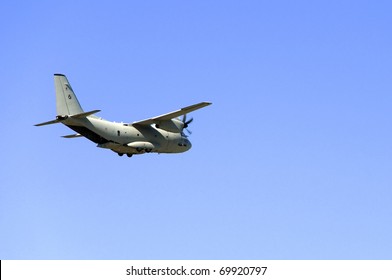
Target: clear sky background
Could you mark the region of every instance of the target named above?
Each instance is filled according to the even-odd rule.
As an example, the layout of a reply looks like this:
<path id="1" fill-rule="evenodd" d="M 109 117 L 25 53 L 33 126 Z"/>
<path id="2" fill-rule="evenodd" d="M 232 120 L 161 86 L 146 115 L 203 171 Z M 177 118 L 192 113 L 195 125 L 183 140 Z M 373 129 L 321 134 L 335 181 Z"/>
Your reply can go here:
<path id="1" fill-rule="evenodd" d="M 1 156 L 0 181 L 0 259 L 392 259 L 392 143 L 391 120 L 392 86 L 392 1 L 115 1 L 2 1 L 0 5 Z M 64 139 L 59 136 L 73 133 L 62 124 L 35 128 L 33 124 L 50 120 L 56 116 L 53 73 L 66 74 L 85 110 L 101 109 L 99 116 L 109 120 L 130 122 L 158 115 L 201 101 L 211 101 L 214 105 L 192 113 L 195 120 L 190 126 L 193 146 L 189 152 L 175 155 L 151 154 L 129 158 L 98 148 L 86 139 Z"/>

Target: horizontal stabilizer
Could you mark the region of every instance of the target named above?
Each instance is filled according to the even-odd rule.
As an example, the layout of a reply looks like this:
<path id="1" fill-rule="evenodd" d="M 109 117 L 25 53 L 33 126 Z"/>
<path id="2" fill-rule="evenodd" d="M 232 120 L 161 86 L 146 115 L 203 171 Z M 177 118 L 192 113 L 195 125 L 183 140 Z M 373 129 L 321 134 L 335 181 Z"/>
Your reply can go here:
<path id="1" fill-rule="evenodd" d="M 92 110 L 94 111 L 85 112 L 73 115 L 72 115 L 69 117 L 76 118 L 83 118 L 101 111 L 102 110 Z"/>
<path id="2" fill-rule="evenodd" d="M 61 122 L 61 120 L 57 119 L 55 120 L 54 120 L 42 123 L 36 124 L 34 125 L 37 126 L 41 126 L 53 124 Z"/>
<path id="3" fill-rule="evenodd" d="M 37 126 L 41 126 L 53 124 L 61 122 L 69 117 L 76 118 L 84 118 L 90 115 L 92 115 L 96 113 L 102 111 L 100 110 L 92 110 L 94 111 L 85 112 L 69 116 L 65 115 L 66 116 L 57 116 L 59 117 L 55 120 L 50 121 L 42 123 L 36 124 L 34 125 Z"/>
<path id="4" fill-rule="evenodd" d="M 84 136 L 78 133 L 76 134 L 61 136 L 64 138 L 73 138 L 82 137 Z"/>

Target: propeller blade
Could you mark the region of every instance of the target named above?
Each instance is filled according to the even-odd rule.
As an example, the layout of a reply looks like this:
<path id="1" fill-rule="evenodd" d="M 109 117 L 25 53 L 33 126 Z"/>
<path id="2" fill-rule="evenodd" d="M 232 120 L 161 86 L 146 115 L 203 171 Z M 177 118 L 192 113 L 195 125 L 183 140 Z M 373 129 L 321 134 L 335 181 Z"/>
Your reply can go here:
<path id="1" fill-rule="evenodd" d="M 183 127 L 182 131 L 183 130 L 185 129 L 188 133 L 189 135 L 193 134 L 191 133 L 193 132 L 188 129 L 187 128 L 189 124 L 193 122 L 193 117 L 187 121 L 187 115 L 185 115 L 187 114 L 183 115 L 182 121 L 183 123 Z M 186 136 L 188 135 L 183 134 Z"/>
<path id="2" fill-rule="evenodd" d="M 189 123 L 193 122 L 193 117 L 188 121 L 187 120 L 186 124 L 191 124 Z"/>
<path id="3" fill-rule="evenodd" d="M 192 117 L 189 121 L 185 121 L 184 124 L 184 128 L 187 128 L 189 124 L 193 122 L 193 118 Z"/>

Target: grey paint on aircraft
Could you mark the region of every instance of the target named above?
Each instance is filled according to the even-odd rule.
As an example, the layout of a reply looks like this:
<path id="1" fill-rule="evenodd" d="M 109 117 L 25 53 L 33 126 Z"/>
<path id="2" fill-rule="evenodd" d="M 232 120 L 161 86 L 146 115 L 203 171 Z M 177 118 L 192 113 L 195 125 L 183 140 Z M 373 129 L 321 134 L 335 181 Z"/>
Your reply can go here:
<path id="1" fill-rule="evenodd" d="M 111 122 L 98 117 L 94 114 L 101 110 L 84 112 L 66 76 L 62 74 L 54 74 L 56 98 L 56 105 L 57 115 L 55 120 L 42 123 L 35 125 L 39 126 L 57 123 L 61 123 L 78 133 L 62 137 L 66 138 L 85 137 L 95 143 L 100 148 L 109 149 L 121 155 L 126 154 L 130 157 L 134 154 L 140 154 L 153 152 L 158 153 L 181 153 L 189 150 L 192 146 L 188 138 L 183 131 L 193 119 L 187 122 L 185 116 L 181 121 L 178 117 L 212 104 L 209 102 L 201 102 L 172 112 L 148 119 L 128 124 Z"/>

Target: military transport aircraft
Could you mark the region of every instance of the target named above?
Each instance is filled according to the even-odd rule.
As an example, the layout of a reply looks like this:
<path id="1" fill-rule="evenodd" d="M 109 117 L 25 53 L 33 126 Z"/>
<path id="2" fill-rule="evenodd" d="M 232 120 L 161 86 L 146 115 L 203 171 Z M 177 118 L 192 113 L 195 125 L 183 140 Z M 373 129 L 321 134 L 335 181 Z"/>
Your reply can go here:
<path id="1" fill-rule="evenodd" d="M 193 118 L 187 120 L 186 114 L 212 104 L 209 102 L 203 102 L 188 106 L 172 112 L 155 117 L 131 123 L 118 123 L 105 120 L 95 115 L 99 110 L 84 112 L 80 105 L 72 88 L 65 75 L 61 74 L 54 74 L 55 84 L 57 116 L 55 120 L 37 124 L 35 126 L 40 126 L 58 123 L 61 123 L 78 133 L 64 136 L 64 138 L 86 137 L 93 142 L 97 143 L 97 147 L 109 149 L 115 152 L 121 157 L 125 154 L 129 157 L 135 154 L 154 153 L 181 153 L 187 151 L 192 147 L 187 135 L 183 132 L 193 120 Z"/>

